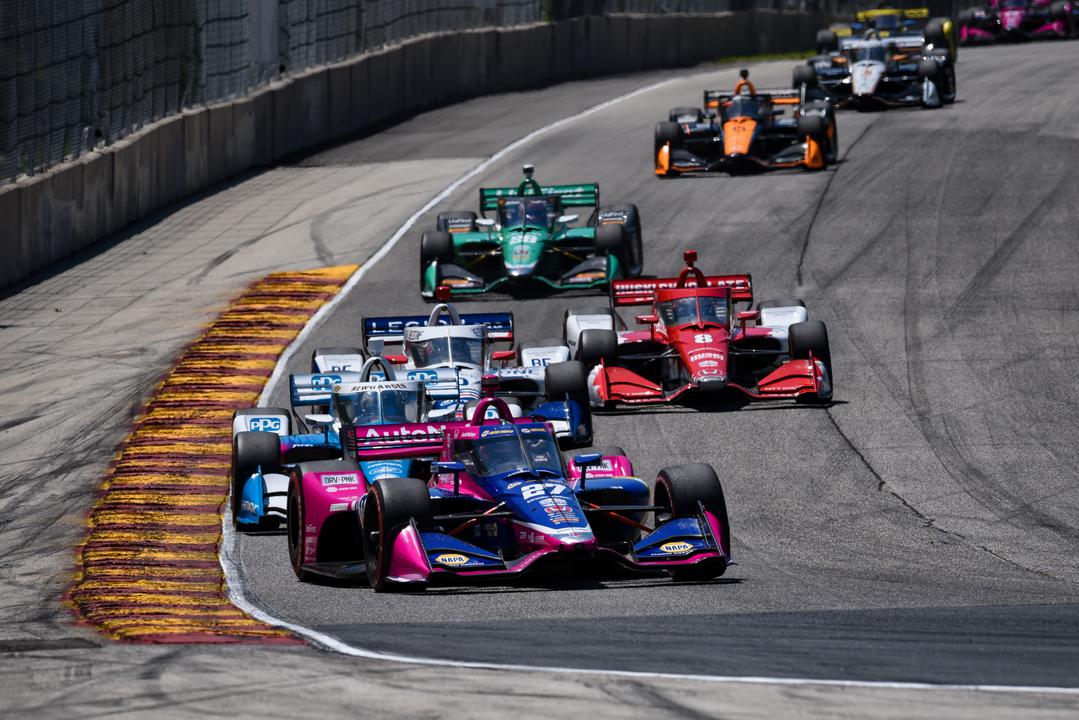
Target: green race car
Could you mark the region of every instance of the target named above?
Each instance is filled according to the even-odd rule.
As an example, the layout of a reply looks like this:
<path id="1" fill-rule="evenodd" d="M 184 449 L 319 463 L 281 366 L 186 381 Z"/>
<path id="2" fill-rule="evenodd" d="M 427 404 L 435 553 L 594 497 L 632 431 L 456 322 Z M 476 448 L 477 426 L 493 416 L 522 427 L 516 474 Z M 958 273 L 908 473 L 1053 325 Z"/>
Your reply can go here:
<path id="1" fill-rule="evenodd" d="M 641 228 L 638 210 L 634 204 L 599 207 L 599 186 L 592 184 L 542 186 L 533 179 L 533 166 L 524 166 L 525 178 L 517 187 L 480 189 L 480 216 L 470 211 L 446 212 L 438 215 L 436 230 L 423 233 L 420 251 L 420 292 L 425 299 L 434 300 L 436 287 L 447 286 L 453 295 L 479 294 L 497 290 L 515 295 L 544 290 L 576 290 L 607 287 L 611 280 L 638 277 L 643 268 Z M 567 208 L 596 207 L 584 226 L 573 226 L 579 215 L 563 213 Z M 496 214 L 492 220 L 486 217 L 488 211 Z"/>

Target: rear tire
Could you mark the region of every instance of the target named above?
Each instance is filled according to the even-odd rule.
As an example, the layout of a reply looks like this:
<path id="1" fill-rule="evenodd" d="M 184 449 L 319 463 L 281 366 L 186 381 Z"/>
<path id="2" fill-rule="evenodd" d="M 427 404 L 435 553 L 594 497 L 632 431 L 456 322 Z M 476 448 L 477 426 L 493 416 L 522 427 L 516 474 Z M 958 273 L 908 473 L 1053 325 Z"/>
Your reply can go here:
<path id="1" fill-rule="evenodd" d="M 581 420 L 586 430 L 580 434 L 577 428 L 571 428 L 572 444 L 578 446 L 586 446 L 591 444 L 593 437 L 593 427 L 590 397 L 588 383 L 588 369 L 580 362 L 573 360 L 549 365 L 545 369 L 545 396 L 548 401 L 562 401 L 568 397 L 579 405 L 582 413 Z"/>
<path id="2" fill-rule="evenodd" d="M 669 122 L 675 123 L 686 122 L 703 122 L 704 114 L 702 109 L 694 107 L 677 107 L 669 110 Z"/>
<path id="3" fill-rule="evenodd" d="M 626 270 L 629 266 L 627 234 L 625 227 L 620 224 L 598 225 L 595 229 L 594 247 L 596 255 L 615 257 L 622 268 Z"/>
<path id="4" fill-rule="evenodd" d="M 653 161 L 655 161 L 661 148 L 665 145 L 669 143 L 672 149 L 678 146 L 681 136 L 681 127 L 676 122 L 660 122 L 655 125 L 654 138 Z"/>
<path id="5" fill-rule="evenodd" d="M 825 29 L 817 32 L 816 37 L 816 49 L 819 54 L 826 54 L 838 50 L 838 38 L 835 32 Z"/>
<path id="6" fill-rule="evenodd" d="M 602 361 L 605 365 L 610 365 L 616 360 L 618 343 L 616 331 L 594 328 L 589 328 L 582 331 L 578 342 L 577 359 L 588 367 L 594 367 Z"/>
<path id="7" fill-rule="evenodd" d="M 476 228 L 475 222 L 477 218 L 477 213 L 469 211 L 454 211 L 441 213 L 437 216 L 436 225 L 436 229 L 439 231 L 449 232 L 451 225 L 451 221 L 468 221 L 467 232 L 474 232 Z"/>
<path id="8" fill-rule="evenodd" d="M 597 213 L 597 218 L 604 212 L 619 213 L 625 218 L 621 224 L 625 232 L 626 238 L 626 265 L 624 269 L 627 277 L 639 277 L 643 270 L 643 237 L 639 210 L 635 204 L 626 204 L 601 208 Z"/>
<path id="9" fill-rule="evenodd" d="M 306 520 L 302 489 L 302 477 L 293 472 L 291 476 L 288 500 L 287 511 L 286 531 L 290 563 L 294 573 L 300 582 L 306 582 L 311 579 L 311 575 L 303 569 L 303 556 L 302 551 L 306 543 Z"/>
<path id="10" fill-rule="evenodd" d="M 811 355 L 823 362 L 831 378 L 832 372 L 832 367 L 829 340 L 825 323 L 818 320 L 811 320 L 793 324 L 788 329 L 788 340 L 791 359 L 808 359 Z"/>
<path id="11" fill-rule="evenodd" d="M 376 592 L 385 592 L 397 589 L 397 585 L 388 579 L 389 566 L 392 559 L 392 547 L 384 541 L 395 531 L 413 520 L 420 526 L 429 525 L 432 515 L 428 486 L 421 480 L 410 478 L 387 478 L 376 481 L 369 489 L 365 504 L 361 530 L 364 541 L 364 559 L 369 583 Z M 419 589 L 419 584 L 410 586 Z"/>
<path id="12" fill-rule="evenodd" d="M 814 67 L 807 64 L 795 66 L 792 75 L 792 87 L 795 89 L 800 89 L 802 85 L 814 87 L 818 84 L 818 79 L 816 71 Z"/>
<path id="13" fill-rule="evenodd" d="M 726 554 L 730 552 L 730 534 L 728 514 L 722 486 L 712 466 L 704 463 L 692 463 L 665 468 L 658 474 L 654 492 L 654 505 L 668 508 L 667 512 L 657 511 L 655 515 L 657 525 L 678 517 L 697 517 L 702 505 L 721 522 L 722 537 L 718 538 Z M 722 575 L 726 569 L 726 560 L 700 563 L 671 572 L 673 579 L 679 581 L 706 580 Z"/>

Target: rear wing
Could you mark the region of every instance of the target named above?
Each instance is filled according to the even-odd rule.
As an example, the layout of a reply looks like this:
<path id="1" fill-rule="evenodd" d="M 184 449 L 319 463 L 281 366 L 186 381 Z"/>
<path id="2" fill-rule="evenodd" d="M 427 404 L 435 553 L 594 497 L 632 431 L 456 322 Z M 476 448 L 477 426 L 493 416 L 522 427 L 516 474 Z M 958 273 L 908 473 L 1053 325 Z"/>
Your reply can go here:
<path id="1" fill-rule="evenodd" d="M 875 40 L 849 39 L 844 39 L 840 41 L 840 50 L 854 50 L 874 46 L 891 46 L 895 48 L 912 49 L 922 49 L 925 44 L 924 38 L 920 36 L 896 36 Z"/>
<path id="2" fill-rule="evenodd" d="M 925 7 L 920 8 L 886 8 L 858 11 L 855 16 L 856 21 L 864 23 L 883 15 L 900 15 L 905 19 L 929 19 L 929 9 Z"/>
<path id="3" fill-rule="evenodd" d="M 665 289 L 676 289 L 680 286 L 678 277 L 644 280 L 614 280 L 611 285 L 611 304 L 616 307 L 652 304 L 656 290 Z M 736 301 L 752 302 L 753 297 L 751 275 L 705 276 L 705 287 L 729 287 L 731 291 L 731 300 Z M 690 288 L 697 287 L 696 278 L 687 277 L 684 287 Z"/>
<path id="4" fill-rule="evenodd" d="M 445 429 L 451 425 L 461 425 L 460 420 L 452 423 L 413 423 L 396 425 L 360 426 L 353 429 L 352 437 L 345 439 L 357 460 L 417 457 L 438 455 L 441 451 Z"/>
<path id="5" fill-rule="evenodd" d="M 595 183 L 586 183 L 573 185 L 543 185 L 539 187 L 540 193 L 525 192 L 523 196 L 558 196 L 563 207 L 591 207 L 599 205 L 599 185 Z M 505 198 L 517 198 L 522 196 L 518 187 L 502 187 L 500 188 L 480 188 L 480 203 L 481 213 L 498 209 L 499 200 Z"/>
<path id="6" fill-rule="evenodd" d="M 386 343 L 398 344 L 403 342 L 405 330 L 411 327 L 428 327 L 429 315 L 418 315 L 416 316 L 392 316 L 364 318 L 362 322 L 363 345 L 366 349 L 369 339 L 380 338 Z M 485 325 L 488 339 L 494 342 L 502 342 L 513 343 L 514 338 L 512 313 L 475 313 L 458 315 L 462 325 Z M 451 325 L 451 319 L 444 314 L 440 314 L 437 321 L 438 325 Z"/>
<path id="7" fill-rule="evenodd" d="M 355 372 L 341 372 L 337 373 L 303 374 L 294 374 L 289 377 L 291 403 L 294 408 L 315 405 L 325 405 L 330 404 L 334 390 L 344 385 L 353 385 L 363 383 L 365 379 L 361 373 Z"/>
<path id="8" fill-rule="evenodd" d="M 801 96 L 799 90 L 779 89 L 765 89 L 756 91 L 755 97 L 762 99 L 769 99 L 776 104 L 797 104 L 801 102 Z M 731 91 L 705 90 L 703 94 L 703 105 L 705 109 L 718 110 L 722 104 L 730 102 L 735 96 Z"/>

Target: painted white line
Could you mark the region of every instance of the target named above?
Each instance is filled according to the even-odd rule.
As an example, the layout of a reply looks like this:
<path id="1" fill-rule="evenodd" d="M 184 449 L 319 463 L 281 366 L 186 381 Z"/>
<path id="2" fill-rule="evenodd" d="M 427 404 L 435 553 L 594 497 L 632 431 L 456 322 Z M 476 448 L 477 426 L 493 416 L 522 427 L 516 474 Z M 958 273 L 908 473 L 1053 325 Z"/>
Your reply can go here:
<path id="1" fill-rule="evenodd" d="M 506 671 L 706 682 L 796 686 L 828 686 L 852 688 L 907 690 L 941 690 L 1079 695 L 1079 688 L 987 685 L 974 685 L 739 676 L 704 675 L 521 665 L 447 660 L 378 652 L 351 645 L 329 635 L 276 617 L 257 606 L 246 597 L 242 570 L 238 553 L 238 537 L 233 527 L 231 502 L 225 502 L 222 520 L 222 539 L 220 561 L 225 577 L 229 600 L 244 612 L 265 623 L 288 630 L 327 650 L 349 656 L 385 662 L 465 669 Z M 304 328 L 282 354 L 259 399 L 259 405 L 266 405 L 294 355 L 310 335 L 379 261 L 389 253 L 418 220 L 463 185 L 509 154 L 545 134 L 637 96 L 684 79 L 672 78 L 637 89 L 625 95 L 614 98 L 540 128 L 512 142 L 458 178 L 415 213 L 348 279 L 336 296 L 315 313 Z"/>

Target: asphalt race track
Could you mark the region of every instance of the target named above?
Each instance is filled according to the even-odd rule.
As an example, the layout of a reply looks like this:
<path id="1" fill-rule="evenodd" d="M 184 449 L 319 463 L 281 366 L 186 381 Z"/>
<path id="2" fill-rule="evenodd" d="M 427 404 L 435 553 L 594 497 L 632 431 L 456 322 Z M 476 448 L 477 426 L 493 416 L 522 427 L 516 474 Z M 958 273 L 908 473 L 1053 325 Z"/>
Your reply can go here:
<path id="1" fill-rule="evenodd" d="M 271 614 L 369 649 L 447 659 L 679 673 L 1079 687 L 1079 390 L 1074 371 L 1079 353 L 1079 125 L 1074 42 L 963 50 L 958 68 L 959 102 L 944 109 L 839 114 L 842 163 L 825 171 L 657 180 L 651 173 L 651 129 L 670 107 L 698 103 L 702 87 L 733 87 L 734 69 L 688 76 L 555 130 L 507 156 L 424 218 L 315 332 L 288 369 L 304 372 L 313 346 L 357 343 L 362 315 L 426 312 L 416 287 L 419 235 L 442 209 L 475 209 L 478 186 L 517 183 L 521 162 L 534 162 L 541 182 L 599 181 L 605 203 L 636 202 L 644 221 L 646 273 L 677 272 L 683 248 L 697 248 L 705 271 L 752 272 L 758 299 L 796 295 L 829 327 L 835 369 L 836 403 L 827 409 L 788 405 L 723 406 L 718 413 L 678 408 L 610 414 L 597 420 L 597 444 L 625 446 L 646 479 L 668 464 L 702 460 L 716 465 L 728 496 L 737 565 L 717 582 L 677 585 L 661 577 L 535 575 L 504 587 L 438 587 L 421 594 L 377 595 L 365 587 L 299 584 L 291 573 L 284 535 L 243 537 L 241 551 L 247 597 Z M 320 166 L 487 156 L 493 136 L 507 144 L 537 126 L 526 106 L 506 107 L 487 99 L 425 114 L 376 136 L 310 156 L 301 165 Z M 558 297 L 542 301 L 494 298 L 462 307 L 513 310 L 520 340 L 558 335 L 562 309 L 594 300 Z M 771 63 L 753 72 L 758 87 L 787 87 L 792 63 Z M 279 387 L 273 405 L 287 405 L 287 388 Z M 596 92 L 591 85 L 567 86 L 566 93 Z M 589 98 L 569 97 L 566 106 L 587 107 Z"/>

